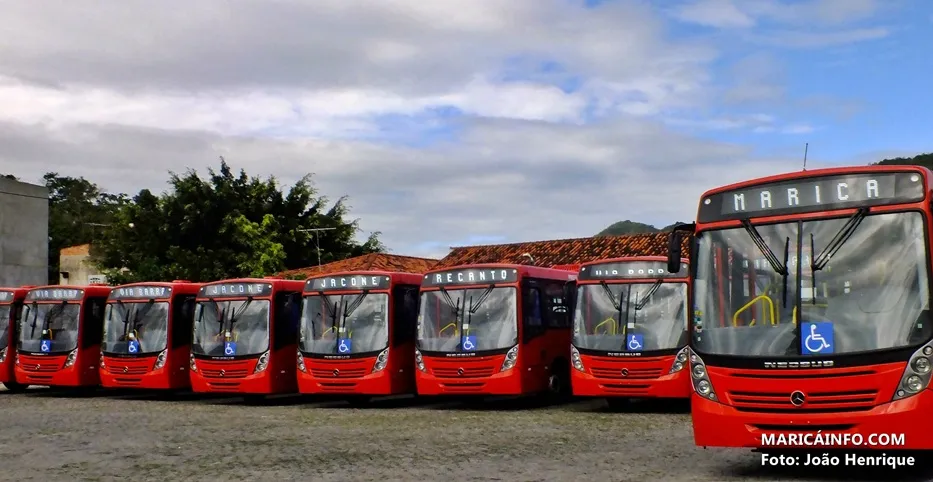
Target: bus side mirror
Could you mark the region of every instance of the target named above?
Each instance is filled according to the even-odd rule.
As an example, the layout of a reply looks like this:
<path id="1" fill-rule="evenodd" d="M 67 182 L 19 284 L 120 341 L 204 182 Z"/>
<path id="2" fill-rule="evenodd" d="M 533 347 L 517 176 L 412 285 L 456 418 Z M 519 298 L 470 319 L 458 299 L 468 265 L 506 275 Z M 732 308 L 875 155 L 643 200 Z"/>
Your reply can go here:
<path id="1" fill-rule="evenodd" d="M 687 233 L 692 235 L 695 231 L 696 227 L 695 223 L 688 224 L 682 223 L 674 226 L 669 236 L 668 251 L 667 255 L 668 259 L 667 271 L 672 274 L 679 273 L 681 267 L 682 249 L 683 239 Z"/>

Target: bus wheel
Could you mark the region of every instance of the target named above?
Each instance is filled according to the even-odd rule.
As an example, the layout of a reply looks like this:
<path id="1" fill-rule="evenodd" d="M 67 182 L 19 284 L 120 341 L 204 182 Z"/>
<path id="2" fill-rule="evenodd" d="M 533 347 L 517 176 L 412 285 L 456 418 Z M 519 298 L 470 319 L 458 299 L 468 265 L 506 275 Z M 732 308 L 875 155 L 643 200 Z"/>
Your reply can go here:
<path id="1" fill-rule="evenodd" d="M 551 395 L 560 399 L 568 398 L 571 392 L 569 377 L 569 365 L 559 359 L 552 367 L 551 374 L 548 381 L 548 389 Z"/>
<path id="2" fill-rule="evenodd" d="M 3 384 L 9 392 L 14 393 L 21 393 L 25 391 L 28 387 L 28 385 L 21 384 L 16 382 L 3 382 Z"/>

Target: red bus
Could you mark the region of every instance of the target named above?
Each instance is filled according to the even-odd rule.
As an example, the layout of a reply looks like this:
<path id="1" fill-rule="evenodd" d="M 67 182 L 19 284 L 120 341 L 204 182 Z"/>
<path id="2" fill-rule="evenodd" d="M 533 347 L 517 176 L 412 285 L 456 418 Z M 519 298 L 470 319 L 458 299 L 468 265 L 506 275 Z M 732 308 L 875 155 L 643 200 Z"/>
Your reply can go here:
<path id="1" fill-rule="evenodd" d="M 229 392 L 253 395 L 262 395 L 296 392 L 296 363 L 295 359 L 300 315 L 300 298 L 304 282 L 278 279 L 235 279 L 204 284 L 199 290 L 196 301 L 190 359 L 190 379 L 193 392 Z"/>
<path id="2" fill-rule="evenodd" d="M 430 272 L 423 276 L 415 356 L 418 395 L 524 395 L 550 390 L 555 393 L 568 394 L 570 390 L 570 374 L 569 351 L 574 272 L 529 266 L 500 264 L 477 264 Z"/>
<path id="3" fill-rule="evenodd" d="M 312 394 L 340 394 L 353 401 L 366 402 L 370 397 L 415 393 L 414 352 L 415 330 L 418 313 L 418 292 L 423 275 L 410 273 L 371 271 L 358 271 L 332 274 L 308 279 L 305 286 L 298 350 L 298 392 Z"/>
<path id="4" fill-rule="evenodd" d="M 176 390 L 190 388 L 188 369 L 195 299 L 201 285 L 180 280 L 169 283 L 160 282 L 128 284 L 112 288 L 105 311 L 100 364 L 102 386 L 109 388 L 131 388 Z"/>
<path id="5" fill-rule="evenodd" d="M 689 336 L 694 437 L 697 446 L 770 448 L 876 448 L 933 449 L 931 371 L 933 364 L 933 322 L 930 318 L 931 262 L 930 257 L 931 171 L 915 166 L 875 166 L 811 170 L 762 178 L 714 189 L 702 195 L 696 223 L 679 226 L 671 237 L 671 262 L 684 231 L 695 231 L 691 260 L 694 308 Z"/>
<path id="6" fill-rule="evenodd" d="M 571 350 L 573 395 L 577 396 L 606 397 L 611 406 L 632 398 L 689 398 L 692 390 L 688 376 L 684 370 L 689 354 L 686 346 L 688 277 L 686 271 L 687 264 L 682 262 L 682 274 L 667 273 L 666 257 L 631 257 L 604 260 L 586 263 L 579 268 Z"/>
<path id="7" fill-rule="evenodd" d="M 89 387 L 98 386 L 100 382 L 98 367 L 102 334 L 104 309 L 111 287 L 103 285 L 83 286 L 48 286 L 32 288 L 26 293 L 17 346 L 17 358 L 15 362 L 15 375 L 17 383 L 24 385 L 41 385 L 57 387 Z"/>
<path id="8" fill-rule="evenodd" d="M 18 332 L 18 325 L 22 312 L 23 301 L 28 290 L 28 288 L 0 288 L 0 382 L 11 392 L 23 392 L 27 387 L 16 382 L 14 369 L 15 349 L 10 349 L 10 340 L 16 341 Z"/>

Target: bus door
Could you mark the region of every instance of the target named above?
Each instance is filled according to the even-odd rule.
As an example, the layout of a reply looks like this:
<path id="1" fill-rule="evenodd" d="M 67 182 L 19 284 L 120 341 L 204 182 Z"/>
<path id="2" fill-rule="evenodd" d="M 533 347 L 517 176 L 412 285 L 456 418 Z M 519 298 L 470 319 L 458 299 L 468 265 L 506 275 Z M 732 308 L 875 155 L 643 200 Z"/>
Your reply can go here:
<path id="1" fill-rule="evenodd" d="M 272 322 L 272 343 L 270 357 L 270 361 L 274 368 L 273 379 L 276 385 L 282 384 L 289 387 L 297 383 L 295 372 L 296 365 L 295 361 L 301 315 L 301 293 L 283 291 L 276 294 L 274 301 L 274 318 Z"/>
<path id="2" fill-rule="evenodd" d="M 190 381 L 187 369 L 189 364 L 190 346 L 192 341 L 195 301 L 196 297 L 192 294 L 182 294 L 173 296 L 172 301 L 170 327 L 170 351 L 166 365 L 171 370 L 169 376 L 173 382 L 182 385 L 189 385 Z"/>
<path id="3" fill-rule="evenodd" d="M 529 392 L 543 391 L 546 387 L 548 350 L 547 341 L 547 330 L 543 317 L 543 299 L 542 286 L 538 280 L 526 278 L 522 284 L 522 331 L 520 343 L 520 356 L 523 363 L 522 370 L 522 382 L 524 391 Z"/>

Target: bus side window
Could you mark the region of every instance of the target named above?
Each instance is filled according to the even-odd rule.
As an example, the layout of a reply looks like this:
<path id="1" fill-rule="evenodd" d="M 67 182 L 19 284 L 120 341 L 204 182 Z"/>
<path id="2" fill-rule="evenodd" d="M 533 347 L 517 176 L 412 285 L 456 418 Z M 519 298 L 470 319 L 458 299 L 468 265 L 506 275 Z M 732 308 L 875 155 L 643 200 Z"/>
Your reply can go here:
<path id="1" fill-rule="evenodd" d="M 542 302 L 539 287 L 526 287 L 523 299 L 523 317 L 524 331 L 523 340 L 527 341 L 543 333 L 544 329 L 541 306 Z"/>
<path id="2" fill-rule="evenodd" d="M 394 299 L 392 332 L 393 340 L 393 345 L 398 345 L 410 342 L 415 338 L 416 325 L 418 313 L 418 289 L 410 286 L 401 286 L 396 288 L 393 294 Z"/>
<path id="3" fill-rule="evenodd" d="M 82 348 L 88 348 L 101 343 L 103 335 L 103 317 L 104 307 L 106 300 L 102 298 L 93 298 L 87 300 L 84 307 L 85 313 L 85 319 L 82 324 Z"/>
<path id="4" fill-rule="evenodd" d="M 190 344 L 191 340 L 195 297 L 190 295 L 177 296 L 173 301 L 173 309 L 171 329 L 171 344 L 173 348 L 183 347 Z"/>
<path id="5" fill-rule="evenodd" d="M 567 295 L 567 291 L 564 284 L 559 282 L 547 283 L 545 290 L 544 305 L 544 311 L 547 327 L 561 329 L 570 327 L 570 304 Z"/>
<path id="6" fill-rule="evenodd" d="M 273 330 L 273 349 L 277 350 L 289 345 L 297 342 L 298 326 L 300 315 L 301 306 L 296 293 L 286 292 L 281 292 L 276 297 L 275 304 L 276 308 L 275 319 Z"/>

